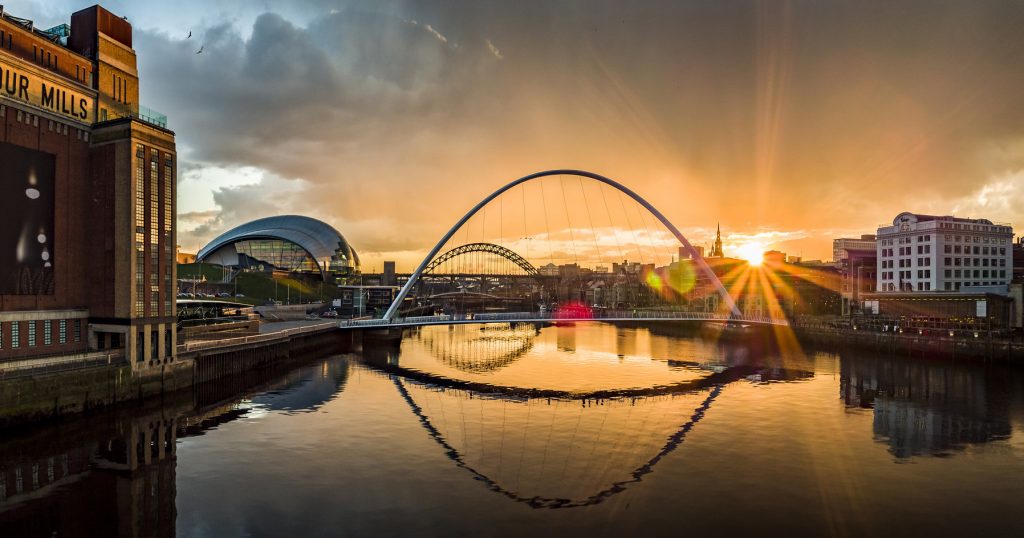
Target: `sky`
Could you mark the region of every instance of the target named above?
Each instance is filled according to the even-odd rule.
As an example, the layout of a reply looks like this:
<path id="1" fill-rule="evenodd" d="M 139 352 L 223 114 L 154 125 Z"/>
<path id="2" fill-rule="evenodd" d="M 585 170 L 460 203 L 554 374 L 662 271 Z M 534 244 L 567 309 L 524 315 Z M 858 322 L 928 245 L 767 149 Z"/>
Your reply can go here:
<path id="1" fill-rule="evenodd" d="M 753 241 L 806 258 L 831 259 L 831 238 L 871 233 L 903 211 L 983 218 L 1024 226 L 1018 212 L 1024 192 L 1024 1 L 597 1 L 374 1 L 112 0 L 102 5 L 133 23 L 143 104 L 167 114 L 179 146 L 179 244 L 193 252 L 222 231 L 257 217 L 289 213 L 310 215 L 332 224 L 360 252 L 365 271 L 393 259 L 407 271 L 462 214 L 490 192 L 518 177 L 552 168 L 580 168 L 618 179 L 652 202 L 694 243 L 708 245 L 720 221 L 727 251 Z M 7 0 L 5 10 L 46 27 L 68 21 L 72 12 L 93 2 L 73 0 Z"/>

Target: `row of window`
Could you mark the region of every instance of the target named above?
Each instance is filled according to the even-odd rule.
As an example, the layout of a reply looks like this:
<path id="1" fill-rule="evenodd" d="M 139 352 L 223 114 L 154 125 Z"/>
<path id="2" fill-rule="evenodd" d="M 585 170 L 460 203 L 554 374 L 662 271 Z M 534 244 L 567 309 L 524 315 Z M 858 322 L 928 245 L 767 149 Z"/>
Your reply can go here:
<path id="1" fill-rule="evenodd" d="M 964 235 L 944 234 L 945 242 L 949 243 L 953 242 L 1007 244 L 1008 238 L 992 238 L 985 236 L 976 236 Z M 931 234 L 921 234 L 923 235 L 899 237 L 892 239 L 883 239 L 879 240 L 879 244 L 886 246 L 896 244 L 909 244 L 913 243 L 916 236 L 916 242 L 921 243 L 931 242 L 935 236 Z M 1005 228 L 1006 233 L 1010 233 L 1010 228 Z"/>
<path id="2" fill-rule="evenodd" d="M 150 342 L 149 351 L 151 352 L 147 358 L 145 345 L 146 331 L 138 331 L 136 339 L 136 362 L 141 363 L 148 359 L 155 360 L 161 358 L 161 351 L 159 345 L 159 334 L 158 330 L 149 330 Z M 166 358 L 173 356 L 173 341 L 172 330 L 169 328 L 164 330 L 164 343 L 162 356 Z"/>
<path id="3" fill-rule="evenodd" d="M 164 269 L 163 278 L 166 292 L 162 310 L 164 315 L 173 315 L 173 304 L 170 295 L 174 256 L 172 248 L 173 190 L 173 156 L 165 153 L 163 178 L 159 176 L 160 154 L 159 150 L 138 144 L 136 148 L 135 191 L 134 201 L 135 213 L 135 249 L 136 255 L 135 278 L 135 312 L 137 316 L 149 315 L 156 316 L 161 312 L 159 297 L 160 287 L 160 238 L 164 237 Z M 147 266 L 149 270 L 148 287 L 146 277 Z M 150 171 L 147 184 L 146 173 L 147 167 Z"/>
<path id="4" fill-rule="evenodd" d="M 973 224 L 947 223 L 940 223 L 940 228 L 952 230 L 960 230 L 981 232 L 1004 233 L 1012 233 L 1012 228 L 1004 226 L 985 225 Z"/>
<path id="5" fill-rule="evenodd" d="M 135 194 L 134 200 L 135 212 L 135 239 L 136 257 L 135 286 L 136 290 L 135 303 L 135 315 L 140 316 L 145 315 L 144 304 L 145 282 L 144 278 L 145 264 L 145 155 L 145 148 L 140 143 L 136 149 Z"/>
<path id="6" fill-rule="evenodd" d="M 26 337 L 23 342 L 29 347 L 34 347 L 38 345 L 37 330 L 42 332 L 42 345 L 46 346 L 54 344 L 54 333 L 56 328 L 56 343 L 60 345 L 69 343 L 68 324 L 69 320 L 61 319 L 59 320 L 46 320 L 16 321 L 0 323 L 0 350 L 7 346 L 12 349 L 20 348 L 23 343 L 22 330 L 24 326 Z M 81 341 L 81 319 L 74 319 L 71 324 L 72 332 L 71 337 L 73 342 L 77 343 Z M 4 340 L 5 333 L 4 329 L 6 325 L 10 325 L 10 342 Z"/>
<path id="7" fill-rule="evenodd" d="M 1005 256 L 1007 252 L 1005 247 L 1001 247 L 973 246 L 973 248 L 970 246 L 952 245 L 944 245 L 944 253 L 949 254 L 953 253 L 960 254 L 991 255 L 997 255 Z"/>
<path id="8" fill-rule="evenodd" d="M 946 242 L 962 242 L 969 243 L 971 242 L 978 243 L 1008 244 L 1007 238 L 994 238 L 974 236 L 964 236 L 947 234 L 945 237 Z"/>
<path id="9" fill-rule="evenodd" d="M 127 97 L 128 92 L 127 89 L 127 80 L 121 77 L 116 74 L 112 74 L 112 96 L 116 101 L 128 104 Z"/>
<path id="10" fill-rule="evenodd" d="M 898 247 L 898 255 L 903 256 L 908 256 L 913 254 L 912 247 Z M 919 245 L 917 248 L 917 254 L 931 254 L 930 245 Z M 892 248 L 882 248 L 882 257 L 892 257 L 894 251 Z"/>
<path id="11" fill-rule="evenodd" d="M 1007 262 L 1006 258 L 998 258 L 946 257 L 943 260 L 945 266 L 1003 267 L 1005 267 Z M 882 269 L 893 268 L 895 265 L 901 268 L 914 266 L 912 257 L 894 260 L 890 259 L 884 259 L 880 261 Z M 916 266 L 921 267 L 927 267 L 932 265 L 930 257 L 918 257 Z"/>
<path id="12" fill-rule="evenodd" d="M 916 289 L 918 291 L 931 291 L 931 282 L 917 282 L 916 286 L 912 283 L 908 282 L 904 282 L 899 289 L 895 283 L 889 283 L 883 284 L 882 291 L 889 291 L 912 291 Z M 997 283 L 981 281 L 967 282 L 947 282 L 943 284 L 944 291 L 960 291 L 962 286 L 984 286 L 997 285 Z"/>
<path id="13" fill-rule="evenodd" d="M 995 259 L 979 258 L 952 258 L 946 257 L 944 260 L 946 266 L 963 266 L 986 267 L 1006 267 L 1006 259 L 1004 258 Z"/>
<path id="14" fill-rule="evenodd" d="M 898 288 L 896 283 L 884 283 L 882 286 L 882 291 L 913 291 L 915 288 L 914 284 L 909 282 L 902 282 Z M 917 282 L 916 289 L 918 291 L 930 291 L 931 287 L 930 282 Z"/>
<path id="15" fill-rule="evenodd" d="M 56 70 L 58 67 L 58 56 L 43 48 L 40 48 L 33 44 L 34 61 L 44 66 L 52 68 Z"/>
<path id="16" fill-rule="evenodd" d="M 78 128 L 69 128 L 69 126 L 58 121 L 51 120 L 47 120 L 48 131 L 67 136 L 70 130 L 75 130 L 77 140 L 89 141 L 89 132 Z M 39 126 L 39 116 L 16 109 L 16 121 L 37 127 Z M 7 111 L 6 105 L 0 105 L 0 117 L 6 117 Z"/>
<path id="17" fill-rule="evenodd" d="M 943 274 L 946 279 L 977 278 L 995 278 L 1006 279 L 1007 275 L 1005 269 L 1001 270 L 973 269 L 974 270 L 946 269 Z M 893 280 L 897 272 L 899 280 L 907 280 L 913 278 L 913 271 L 907 270 L 898 272 L 888 271 L 882 271 L 882 280 Z M 923 279 L 931 278 L 931 273 L 930 269 L 920 269 L 915 273 L 918 279 Z M 999 282 L 996 284 L 1002 284 L 1006 282 Z M 986 285 L 990 284 L 986 282 Z"/>
<path id="18" fill-rule="evenodd" d="M 944 271 L 945 278 L 996 278 L 1005 279 L 1007 276 L 1005 270 L 980 270 L 976 269 L 970 270 L 961 270 L 957 269 L 953 270 L 948 269 Z"/>

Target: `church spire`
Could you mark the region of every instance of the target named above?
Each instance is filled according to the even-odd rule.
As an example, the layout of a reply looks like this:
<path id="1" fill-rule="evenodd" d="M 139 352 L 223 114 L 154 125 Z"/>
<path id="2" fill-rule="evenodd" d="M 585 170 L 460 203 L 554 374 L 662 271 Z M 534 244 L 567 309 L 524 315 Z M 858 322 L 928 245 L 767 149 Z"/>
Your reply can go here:
<path id="1" fill-rule="evenodd" d="M 722 248 L 721 232 L 720 227 L 720 221 L 717 226 L 716 238 L 712 249 L 711 256 L 714 257 L 724 257 L 724 254 Z"/>

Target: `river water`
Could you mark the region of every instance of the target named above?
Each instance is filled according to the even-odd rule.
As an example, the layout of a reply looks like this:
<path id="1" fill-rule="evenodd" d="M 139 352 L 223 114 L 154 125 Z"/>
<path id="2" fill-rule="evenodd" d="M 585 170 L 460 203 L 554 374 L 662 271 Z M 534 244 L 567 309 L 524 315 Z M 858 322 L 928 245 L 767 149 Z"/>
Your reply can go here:
<path id="1" fill-rule="evenodd" d="M 400 344 L 367 343 L 357 352 L 319 357 L 290 371 L 239 380 L 54 425 L 5 433 L 0 443 L 0 536 L 513 536 L 526 534 L 607 536 L 664 534 L 889 536 L 1024 535 L 1024 372 L 998 365 L 808 349 L 780 334 L 781 345 L 702 334 L 682 334 L 670 327 L 618 327 L 598 322 L 559 327 L 530 325 L 431 327 L 408 333 Z"/>

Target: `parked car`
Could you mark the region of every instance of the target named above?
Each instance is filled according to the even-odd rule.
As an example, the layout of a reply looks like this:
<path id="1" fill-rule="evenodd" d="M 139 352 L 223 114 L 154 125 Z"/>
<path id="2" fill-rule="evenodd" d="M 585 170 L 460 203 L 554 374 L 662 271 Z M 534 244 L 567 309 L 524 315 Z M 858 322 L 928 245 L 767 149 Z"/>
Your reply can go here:
<path id="1" fill-rule="evenodd" d="M 332 310 L 327 310 L 321 314 L 321 317 L 328 318 L 336 318 L 338 317 L 338 313 L 336 311 Z"/>

